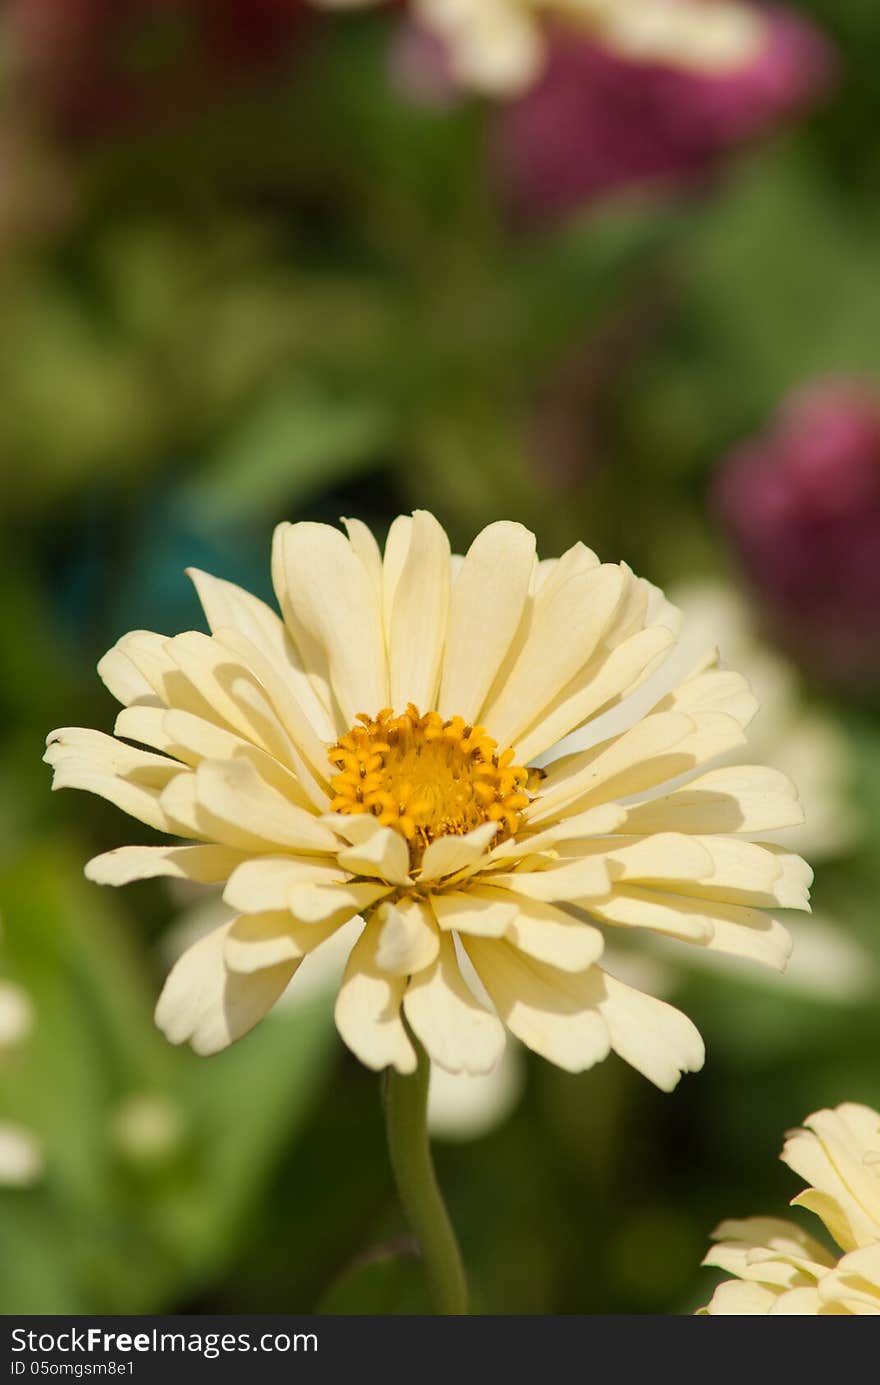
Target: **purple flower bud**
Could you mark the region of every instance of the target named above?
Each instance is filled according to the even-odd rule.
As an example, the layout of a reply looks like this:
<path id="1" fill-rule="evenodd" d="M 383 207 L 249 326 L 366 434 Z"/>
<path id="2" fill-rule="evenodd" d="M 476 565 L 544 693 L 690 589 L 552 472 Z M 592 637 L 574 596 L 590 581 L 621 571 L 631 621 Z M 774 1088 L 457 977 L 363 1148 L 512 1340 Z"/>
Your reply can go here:
<path id="1" fill-rule="evenodd" d="M 819 677 L 858 690 L 880 687 L 880 396 L 859 381 L 833 380 L 815 383 L 792 395 L 766 433 L 738 447 L 723 464 L 714 486 L 714 505 L 776 635 Z"/>
<path id="2" fill-rule="evenodd" d="M 500 113 L 497 135 L 497 156 L 502 180 L 520 217 L 532 222 L 560 216 L 603 194 L 632 186 L 690 182 L 712 171 L 724 154 L 808 105 L 829 87 L 835 65 L 829 44 L 814 27 L 786 9 L 769 8 L 764 46 L 754 59 L 735 69 L 711 72 L 626 59 L 611 52 L 569 26 L 555 25 L 549 33 L 546 68 L 537 85 Z"/>

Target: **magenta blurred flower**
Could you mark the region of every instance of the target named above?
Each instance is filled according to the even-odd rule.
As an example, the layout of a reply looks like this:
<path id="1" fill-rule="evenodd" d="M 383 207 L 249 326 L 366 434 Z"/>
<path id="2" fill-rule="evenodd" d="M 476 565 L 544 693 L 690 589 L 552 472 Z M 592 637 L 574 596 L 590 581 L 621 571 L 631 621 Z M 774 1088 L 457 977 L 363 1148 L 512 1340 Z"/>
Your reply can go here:
<path id="1" fill-rule="evenodd" d="M 519 213 L 531 222 L 555 217 L 612 190 L 647 184 L 689 182 L 710 172 L 724 154 L 814 101 L 829 86 L 835 65 L 829 44 L 813 26 L 787 9 L 768 8 L 765 45 L 757 58 L 736 69 L 714 72 L 627 60 L 568 27 L 556 25 L 550 37 L 546 69 L 539 83 L 500 114 L 496 153 L 502 178 Z"/>
<path id="2" fill-rule="evenodd" d="M 791 397 L 766 433 L 740 446 L 723 464 L 715 485 L 714 504 L 776 634 L 817 676 L 858 691 L 880 688 L 880 395 L 860 381 L 828 380 L 806 387 Z"/>
<path id="3" fill-rule="evenodd" d="M 201 108 L 206 101 L 222 95 L 229 82 L 257 69 L 264 71 L 286 60 L 306 9 L 306 0 L 11 0 L 12 25 L 28 85 L 68 134 L 91 135 L 138 123 L 164 123 Z"/>

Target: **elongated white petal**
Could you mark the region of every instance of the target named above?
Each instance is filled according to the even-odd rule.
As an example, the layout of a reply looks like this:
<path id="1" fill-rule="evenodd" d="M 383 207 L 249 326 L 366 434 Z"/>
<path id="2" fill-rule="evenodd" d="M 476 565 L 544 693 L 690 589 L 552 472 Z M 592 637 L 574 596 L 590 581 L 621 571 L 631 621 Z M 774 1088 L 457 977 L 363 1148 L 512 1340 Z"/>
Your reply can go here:
<path id="1" fill-rule="evenodd" d="M 479 1074 L 490 1072 L 502 1055 L 505 1043 L 504 1029 L 500 1021 L 475 998 L 463 979 L 456 956 L 453 940 L 446 935 L 439 939 L 439 950 L 433 963 L 411 979 L 404 997 L 404 1010 L 408 1021 L 433 1061 L 449 1072 Z"/>
<path id="2" fill-rule="evenodd" d="M 512 860 L 547 851 L 564 843 L 602 837 L 617 832 L 627 820 L 627 811 L 616 804 L 601 804 L 582 813 L 560 819 L 534 833 L 522 832 L 493 848 L 489 856 L 492 862 Z"/>
<path id="3" fill-rule="evenodd" d="M 535 536 L 519 524 L 503 521 L 488 526 L 477 536 L 466 555 L 453 590 L 438 709 L 445 716 L 459 715 L 471 722 L 478 721 L 485 700 L 523 619 L 535 560 Z"/>
<path id="4" fill-rule="evenodd" d="M 260 600 L 232 583 L 217 578 L 192 567 L 186 571 L 195 586 L 212 632 L 217 635 L 224 630 L 234 630 L 244 638 L 246 647 L 257 650 L 267 664 L 274 668 L 307 718 L 315 733 L 324 740 L 333 740 L 334 729 L 326 710 L 316 695 L 305 671 L 300 657 L 282 621 L 270 607 Z"/>
<path id="5" fill-rule="evenodd" d="M 201 938 L 187 950 L 174 966 L 165 983 L 156 1010 L 156 1023 L 172 1043 L 189 1042 L 197 1054 L 206 1055 L 218 1052 L 249 1031 L 267 1013 L 288 984 L 298 965 L 296 960 L 282 962 L 249 975 L 236 974 L 227 970 L 224 955 L 231 922 Z"/>
<path id="6" fill-rule="evenodd" d="M 646 718 L 621 736 L 579 755 L 572 756 L 549 767 L 541 796 L 530 818 L 534 821 L 542 820 L 549 811 L 572 813 L 581 811 L 599 801 L 626 798 L 654 789 L 679 775 L 691 772 L 708 761 L 743 743 L 743 732 L 735 720 L 721 713 L 698 713 L 692 717 L 682 713 L 664 712 Z"/>
<path id="7" fill-rule="evenodd" d="M 50 734 L 44 759 L 54 770 L 52 789 L 77 788 L 104 798 L 138 820 L 160 831 L 175 831 L 160 801 L 163 788 L 184 772 L 184 767 L 171 760 L 135 749 L 99 732 L 76 728 L 64 728 Z"/>
<path id="8" fill-rule="evenodd" d="M 584 667 L 557 695 L 536 720 L 517 740 L 517 753 L 526 763 L 542 755 L 563 738 L 575 731 L 591 718 L 607 710 L 633 690 L 657 665 L 674 643 L 674 634 L 664 626 L 653 626 L 633 634 L 616 648 L 608 649 L 604 642 Z"/>
<path id="9" fill-rule="evenodd" d="M 505 902 L 500 893 L 493 892 L 484 894 L 478 890 L 464 892 L 451 892 L 433 895 L 431 899 L 431 905 L 441 929 L 487 937 L 503 937 L 515 919 L 517 908 L 516 901 Z"/>
<path id="10" fill-rule="evenodd" d="M 628 809 L 626 831 L 640 834 L 668 830 L 701 834 L 756 832 L 799 825 L 804 817 L 794 787 L 784 773 L 765 767 L 739 765 L 712 770 L 671 793 Z"/>
<path id="11" fill-rule="evenodd" d="M 332 921 L 337 924 L 343 923 L 349 918 L 364 911 L 388 893 L 388 887 L 382 883 L 360 882 L 347 882 L 339 885 L 333 884 L 296 882 L 289 887 L 287 899 L 288 907 L 298 920 L 304 923 L 314 924 Z"/>
<path id="12" fill-rule="evenodd" d="M 96 884 L 122 886 L 136 880 L 165 877 L 189 880 L 201 884 L 213 884 L 226 880 L 243 861 L 243 853 L 223 846 L 211 845 L 185 846 L 174 845 L 157 847 L 141 846 L 120 847 L 93 858 L 85 865 L 85 876 Z"/>
<path id="13" fill-rule="evenodd" d="M 508 929 L 506 936 L 521 951 L 538 960 L 564 971 L 583 972 L 597 961 L 603 951 L 604 939 L 600 930 L 580 919 L 576 918 L 549 904 L 535 900 L 520 899 L 515 919 Z"/>
<path id="14" fill-rule="evenodd" d="M 502 1021 L 527 1046 L 569 1072 L 580 1072 L 607 1057 L 610 1044 L 608 1029 L 595 1004 L 602 995 L 598 968 L 579 974 L 563 972 L 527 957 L 507 942 L 469 937 L 465 941 L 466 950 Z"/>
<path id="15" fill-rule="evenodd" d="M 352 725 L 362 710 L 374 715 L 389 702 L 381 621 L 370 577 L 343 534 L 325 525 L 306 522 L 289 526 L 283 533 L 283 557 L 287 599 L 298 625 L 326 656 L 330 682 L 342 714 L 343 730 Z"/>
<path id="16" fill-rule="evenodd" d="M 419 881 L 423 883 L 440 879 L 475 866 L 487 859 L 487 849 L 499 830 L 499 823 L 485 823 L 466 834 L 441 836 L 429 844 L 424 853 L 419 871 Z"/>
<path id="17" fill-rule="evenodd" d="M 362 1062 L 376 1071 L 391 1066 L 403 1073 L 414 1072 L 417 1063 L 416 1055 L 401 1018 L 401 1006 L 406 985 L 405 978 L 382 972 L 376 964 L 379 928 L 375 919 L 368 923 L 351 953 L 336 1001 L 335 1016 L 337 1027 L 344 1041 Z"/>
<path id="18" fill-rule="evenodd" d="M 396 885 L 403 885 L 411 883 L 409 875 L 409 853 L 405 839 L 399 833 L 388 827 L 380 827 L 358 844 L 339 851 L 337 858 L 341 866 L 352 873 L 380 879 Z"/>
<path id="19" fill-rule="evenodd" d="M 197 632 L 187 632 L 167 641 L 166 651 L 183 676 L 196 691 L 210 710 L 209 720 L 218 721 L 255 746 L 284 761 L 289 753 L 289 739 L 265 692 L 253 675 L 233 653 L 217 640 Z"/>
<path id="20" fill-rule="evenodd" d="M 522 897 L 550 902 L 560 901 L 577 903 L 606 895 L 610 885 L 607 862 L 599 856 L 588 857 L 563 863 L 546 870 L 523 870 L 493 875 L 491 884 Z"/>
<path id="21" fill-rule="evenodd" d="M 514 666 L 498 694 L 492 698 L 485 717 L 500 745 L 515 745 L 518 738 L 554 699 L 558 692 L 590 658 L 611 619 L 623 589 L 624 577 L 620 567 L 606 565 L 593 570 L 576 572 L 564 583 L 554 584 L 552 579 L 537 593 L 531 627 Z"/>
<path id="22" fill-rule="evenodd" d="M 220 761 L 204 760 L 195 772 L 196 793 L 199 802 L 215 817 L 251 835 L 256 841 L 308 852 L 332 851 L 335 847 L 333 836 L 316 818 L 286 799 L 263 780 L 252 764 L 246 758 Z"/>
<path id="23" fill-rule="evenodd" d="M 627 986 L 607 973 L 603 973 L 604 998 L 599 1003 L 599 1009 L 607 1025 L 614 1051 L 662 1090 L 671 1091 L 677 1084 L 683 1072 L 697 1071 L 703 1066 L 705 1051 L 701 1036 L 690 1020 L 672 1006 Z"/>
<path id="24" fill-rule="evenodd" d="M 440 944 L 439 932 L 432 913 L 427 903 L 409 897 L 394 903 L 384 903 L 377 908 L 375 917 L 379 928 L 376 962 L 378 969 L 401 977 L 421 971 L 436 960 Z"/>
<path id="25" fill-rule="evenodd" d="M 336 932 L 339 925 L 332 921 L 321 924 L 304 924 L 297 922 L 287 911 L 272 911 L 236 918 L 227 932 L 224 956 L 225 964 L 231 971 L 241 974 L 250 974 L 287 962 L 297 961 L 311 952 Z"/>
<path id="26" fill-rule="evenodd" d="M 288 909 L 290 888 L 298 884 L 337 884 L 345 881 L 345 874 L 331 858 L 296 855 L 276 856 L 264 855 L 241 862 L 231 873 L 223 895 L 226 903 L 243 914 Z"/>
<path id="27" fill-rule="evenodd" d="M 402 710 L 411 702 L 421 709 L 434 707 L 447 625 L 450 584 L 450 548 L 445 532 L 431 514 L 417 510 L 413 515 L 408 553 L 395 590 L 388 639 L 391 706 Z"/>
<path id="28" fill-rule="evenodd" d="M 321 809 L 326 807 L 326 786 L 330 771 L 327 756 L 327 740 L 333 737 L 327 717 L 316 714 L 315 704 L 310 703 L 308 712 L 296 692 L 302 693 L 302 683 L 295 692 L 286 674 L 240 632 L 223 627 L 216 634 L 217 643 L 233 652 L 260 682 L 289 738 L 284 753 L 302 779 L 304 765 L 308 766 L 308 772 L 324 790 L 315 799 Z"/>
<path id="29" fill-rule="evenodd" d="M 260 600 L 232 583 L 216 578 L 193 567 L 186 571 L 195 586 L 212 632 L 216 635 L 233 630 L 243 637 L 242 649 L 256 650 L 262 657 L 262 667 L 272 667 L 310 724 L 314 734 L 326 741 L 334 738 L 334 728 L 325 707 L 316 695 L 297 651 L 282 621 L 270 607 Z"/>

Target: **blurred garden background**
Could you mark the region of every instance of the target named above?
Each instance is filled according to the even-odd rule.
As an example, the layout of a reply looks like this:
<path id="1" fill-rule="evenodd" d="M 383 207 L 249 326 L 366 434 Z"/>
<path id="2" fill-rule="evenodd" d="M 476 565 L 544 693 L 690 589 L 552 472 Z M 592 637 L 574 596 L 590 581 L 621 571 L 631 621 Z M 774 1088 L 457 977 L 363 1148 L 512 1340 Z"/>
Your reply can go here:
<path id="1" fill-rule="evenodd" d="M 798 1186 L 776 1158 L 785 1130 L 822 1105 L 880 1101 L 880 21 L 876 0 L 808 0 L 759 9 L 763 37 L 756 52 L 724 71 L 624 55 L 570 23 L 546 20 L 544 65 L 530 86 L 488 93 L 466 89 L 442 47 L 400 3 L 333 14 L 293 0 L 8 0 L 0 12 L 0 660 L 0 1312 L 15 1313 L 418 1311 L 419 1278 L 378 1259 L 352 1289 L 351 1262 L 403 1234 L 384 1147 L 378 1083 L 335 1036 L 329 991 L 294 996 L 235 1048 L 207 1061 L 168 1046 L 151 1019 L 166 964 L 215 905 L 149 881 L 117 893 L 85 882 L 82 863 L 137 832 L 100 800 L 50 792 L 42 742 L 57 725 L 112 727 L 115 709 L 93 666 L 124 630 L 204 628 L 184 567 L 194 564 L 269 598 L 269 541 L 276 521 L 361 516 L 381 534 L 398 511 L 432 508 L 460 550 L 493 518 L 521 519 L 549 557 L 578 539 L 663 586 L 764 698 L 754 753 L 798 778 L 808 814 L 801 847 L 816 869 L 813 919 L 792 922 L 796 950 L 788 976 L 693 961 L 690 948 L 638 949 L 645 987 L 680 1002 L 707 1038 L 707 1067 L 668 1097 L 615 1058 L 576 1078 L 516 1052 L 497 1086 L 437 1091 L 437 1164 L 472 1275 L 475 1311 L 500 1313 L 687 1313 L 708 1298 L 714 1278 L 698 1264 L 721 1217 L 781 1212 Z"/>

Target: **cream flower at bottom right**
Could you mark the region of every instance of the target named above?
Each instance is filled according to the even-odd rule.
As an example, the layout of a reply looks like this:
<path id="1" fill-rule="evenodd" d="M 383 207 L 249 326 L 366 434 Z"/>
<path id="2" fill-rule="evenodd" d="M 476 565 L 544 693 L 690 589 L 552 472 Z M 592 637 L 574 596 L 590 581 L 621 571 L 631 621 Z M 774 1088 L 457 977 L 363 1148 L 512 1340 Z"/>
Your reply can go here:
<path id="1" fill-rule="evenodd" d="M 880 1114 L 865 1105 L 849 1103 L 809 1115 L 803 1126 L 788 1135 L 780 1158 L 810 1185 L 792 1200 L 792 1205 L 804 1207 L 818 1215 L 840 1249 L 836 1254 L 789 1220 L 759 1217 L 723 1222 L 713 1234 L 718 1241 L 702 1262 L 736 1276 L 720 1284 L 709 1304 L 699 1312 L 708 1315 L 880 1315 Z"/>

